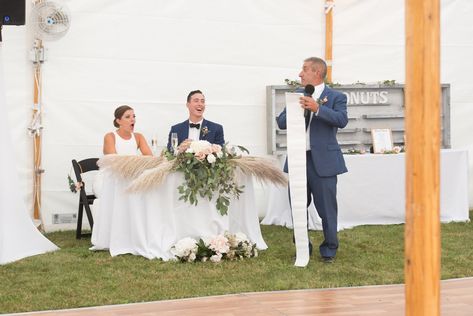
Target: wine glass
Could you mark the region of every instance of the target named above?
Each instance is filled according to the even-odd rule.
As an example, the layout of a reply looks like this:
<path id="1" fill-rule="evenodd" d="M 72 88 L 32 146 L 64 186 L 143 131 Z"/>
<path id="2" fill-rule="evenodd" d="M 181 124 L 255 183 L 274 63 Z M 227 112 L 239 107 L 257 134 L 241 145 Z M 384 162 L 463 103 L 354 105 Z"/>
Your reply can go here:
<path id="1" fill-rule="evenodd" d="M 157 137 L 156 134 L 154 134 L 151 140 L 151 148 L 154 156 L 156 156 L 157 155 L 158 147 Z"/>
<path id="2" fill-rule="evenodd" d="M 177 133 L 172 133 L 171 136 L 171 146 L 174 154 L 177 155 L 178 141 L 178 137 Z"/>

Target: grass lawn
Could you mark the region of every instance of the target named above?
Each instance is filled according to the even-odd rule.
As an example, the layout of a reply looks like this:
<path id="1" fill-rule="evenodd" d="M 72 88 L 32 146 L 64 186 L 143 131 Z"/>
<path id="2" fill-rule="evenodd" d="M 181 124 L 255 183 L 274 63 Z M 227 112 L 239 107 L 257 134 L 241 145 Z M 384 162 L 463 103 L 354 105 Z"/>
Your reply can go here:
<path id="1" fill-rule="evenodd" d="M 73 231 L 51 233 L 46 236 L 62 249 L 56 252 L 28 258 L 0 267 L 0 313 L 56 309 L 160 300 L 244 292 L 388 284 L 404 283 L 403 241 L 404 225 L 387 225 L 383 226 L 363 226 L 339 232 L 340 247 L 334 264 L 325 264 L 319 261 L 317 253 L 306 268 L 296 268 L 292 258 L 295 252 L 291 230 L 277 226 L 262 226 L 263 236 L 270 249 L 261 252 L 259 257 L 235 262 L 207 263 L 195 263 L 163 262 L 159 260 L 149 260 L 139 256 L 125 255 L 112 258 L 108 252 L 89 252 L 90 240 L 77 241 Z M 473 223 L 442 223 L 442 279 L 473 276 Z M 310 232 L 311 239 L 316 246 L 321 242 L 322 232 Z M 469 212 L 472 220 L 473 212 Z"/>

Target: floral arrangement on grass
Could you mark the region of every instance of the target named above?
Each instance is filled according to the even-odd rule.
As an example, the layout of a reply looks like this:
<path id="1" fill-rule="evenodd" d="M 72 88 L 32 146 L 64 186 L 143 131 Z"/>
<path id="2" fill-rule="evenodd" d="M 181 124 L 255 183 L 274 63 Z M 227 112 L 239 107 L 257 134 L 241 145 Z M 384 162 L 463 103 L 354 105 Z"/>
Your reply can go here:
<path id="1" fill-rule="evenodd" d="M 248 150 L 241 146 L 215 145 L 201 139 L 200 141 L 186 141 L 181 144 L 175 154 L 165 150 L 160 157 L 146 156 L 132 156 L 106 155 L 98 161 L 99 168 L 108 168 L 113 172 L 131 181 L 128 188 L 128 192 L 141 192 L 163 183 L 170 172 L 182 172 L 184 176 L 184 182 L 178 188 L 180 199 L 193 205 L 197 205 L 199 200 L 203 198 L 215 202 L 216 208 L 221 215 L 227 215 L 231 199 L 238 198 L 243 191 L 244 186 L 238 183 L 238 173 L 250 175 L 260 180 L 283 186 L 287 185 L 287 179 L 275 162 L 266 158 L 247 156 Z"/>
<path id="2" fill-rule="evenodd" d="M 240 260 L 245 258 L 256 257 L 259 255 L 255 244 L 250 241 L 245 234 L 241 233 L 232 234 L 228 232 L 226 232 L 222 234 L 206 238 L 200 238 L 199 241 L 189 237 L 180 240 L 171 248 L 171 252 L 180 262 L 191 262 L 200 261 L 204 262 L 209 261 L 217 263 L 223 260 Z"/>

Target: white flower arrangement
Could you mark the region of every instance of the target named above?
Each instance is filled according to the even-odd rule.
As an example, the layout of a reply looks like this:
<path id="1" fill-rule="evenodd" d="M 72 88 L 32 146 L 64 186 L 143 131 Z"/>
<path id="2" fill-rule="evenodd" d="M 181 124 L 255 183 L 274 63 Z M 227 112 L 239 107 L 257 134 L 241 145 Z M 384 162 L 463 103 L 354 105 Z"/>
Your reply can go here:
<path id="1" fill-rule="evenodd" d="M 196 258 L 197 251 L 198 249 L 197 242 L 195 239 L 188 237 L 185 238 L 180 240 L 171 248 L 171 253 L 182 261 L 193 262 Z"/>
<path id="2" fill-rule="evenodd" d="M 199 198 L 208 198 L 209 202 L 216 194 L 215 204 L 217 209 L 222 216 L 227 214 L 231 198 L 238 198 L 243 191 L 243 186 L 237 183 L 234 176 L 235 164 L 229 162 L 230 159 L 240 158 L 226 151 L 226 147 L 223 147 L 217 144 L 212 144 L 205 140 L 183 142 L 179 147 L 178 154 L 174 155 L 169 152 L 165 154 L 169 161 L 175 160 L 174 169 L 184 173 L 185 182 L 179 188 L 180 199 L 193 205 L 197 205 Z"/>
<path id="3" fill-rule="evenodd" d="M 188 237 L 179 241 L 171 248 L 171 252 L 176 258 L 182 262 L 189 262 L 200 261 L 204 262 L 209 261 L 216 263 L 220 262 L 223 260 L 234 260 L 254 257 L 258 256 L 256 245 L 249 240 L 245 234 L 241 233 L 232 234 L 227 232 L 227 233 L 214 236 L 200 238 L 198 242 L 194 239 Z"/>
<path id="4" fill-rule="evenodd" d="M 218 254 L 222 254 L 226 253 L 230 250 L 230 246 L 227 238 L 223 235 L 218 235 L 210 239 L 209 243 L 207 245 L 210 249 L 214 251 Z"/>
<path id="5" fill-rule="evenodd" d="M 188 153 L 197 153 L 205 151 L 207 152 L 208 150 L 210 153 L 212 146 L 212 144 L 205 140 L 197 140 L 199 141 L 194 141 L 190 142 L 189 147 L 186 151 Z"/>
<path id="6" fill-rule="evenodd" d="M 215 254 L 217 255 L 213 255 L 210 257 L 210 261 L 216 263 L 220 262 L 222 258 L 222 254 Z"/>
<path id="7" fill-rule="evenodd" d="M 211 164 L 215 163 L 217 158 L 216 157 L 215 155 L 211 154 L 207 155 L 207 158 L 206 158 L 209 163 Z"/>

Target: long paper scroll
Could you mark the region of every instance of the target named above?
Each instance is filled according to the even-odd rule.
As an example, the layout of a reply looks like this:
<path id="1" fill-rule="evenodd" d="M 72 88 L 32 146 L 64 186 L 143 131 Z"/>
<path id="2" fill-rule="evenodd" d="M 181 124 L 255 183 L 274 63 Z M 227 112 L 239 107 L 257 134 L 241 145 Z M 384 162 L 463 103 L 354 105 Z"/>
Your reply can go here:
<path id="1" fill-rule="evenodd" d="M 302 109 L 299 103 L 299 98 L 304 95 L 300 93 L 286 93 L 286 112 L 287 134 L 287 147 L 289 174 L 289 180 L 291 204 L 294 229 L 294 233 L 296 249 L 296 257 L 295 266 L 304 267 L 308 264 L 309 260 L 307 221 L 307 210 L 306 206 L 307 194 L 306 163 L 306 137 L 305 122 Z"/>

